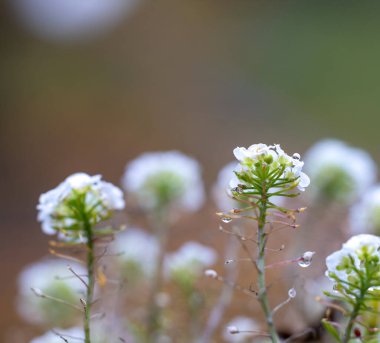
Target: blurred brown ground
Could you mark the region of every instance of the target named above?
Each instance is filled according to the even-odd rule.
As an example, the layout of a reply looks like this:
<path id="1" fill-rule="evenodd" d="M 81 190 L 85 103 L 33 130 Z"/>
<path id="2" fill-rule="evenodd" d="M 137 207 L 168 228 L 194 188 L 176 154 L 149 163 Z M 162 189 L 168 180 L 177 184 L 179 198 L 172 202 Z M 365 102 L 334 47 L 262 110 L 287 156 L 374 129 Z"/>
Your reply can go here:
<path id="1" fill-rule="evenodd" d="M 22 325 L 14 309 L 17 273 L 27 264 L 47 254 L 47 238 L 40 232 L 35 209 L 39 194 L 53 187 L 71 173 L 78 171 L 103 174 L 104 178 L 118 184 L 126 162 L 144 151 L 178 149 L 197 158 L 203 164 L 206 186 L 210 188 L 220 167 L 232 159 L 232 149 L 236 146 L 246 146 L 256 142 L 281 143 L 288 151 L 301 153 L 317 139 L 327 136 L 336 136 L 368 149 L 378 159 L 379 48 L 377 43 L 380 35 L 377 5 L 360 6 L 347 2 L 342 6 L 320 2 L 304 6 L 302 2 L 208 1 L 185 1 L 163 0 L 143 3 L 123 23 L 110 33 L 88 42 L 71 44 L 52 43 L 35 38 L 16 23 L 8 6 L 2 4 L 0 8 L 0 72 L 0 148 L 1 224 L 0 257 L 2 264 L 0 290 L 0 337 Z M 200 239 L 215 246 L 219 246 L 224 239 L 218 231 L 213 205 L 209 203 L 206 209 L 179 224 L 172 244 L 177 246 L 187 238 Z"/>

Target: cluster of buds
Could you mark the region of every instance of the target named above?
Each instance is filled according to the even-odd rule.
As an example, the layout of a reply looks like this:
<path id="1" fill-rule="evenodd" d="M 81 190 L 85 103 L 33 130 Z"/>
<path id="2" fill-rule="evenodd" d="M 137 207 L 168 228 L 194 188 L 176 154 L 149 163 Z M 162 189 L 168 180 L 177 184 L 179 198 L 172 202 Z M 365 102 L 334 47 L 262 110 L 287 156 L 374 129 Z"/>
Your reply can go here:
<path id="1" fill-rule="evenodd" d="M 52 235 L 58 233 L 58 238 L 65 240 L 77 241 L 86 240 L 86 226 L 94 226 L 109 218 L 115 210 L 123 209 L 125 205 L 122 191 L 110 183 L 101 180 L 101 175 L 90 176 L 84 173 L 77 173 L 70 176 L 55 188 L 41 195 L 39 201 L 37 208 L 39 212 L 38 216 L 38 220 L 42 222 L 42 228 L 44 233 Z"/>
<path id="2" fill-rule="evenodd" d="M 279 145 L 254 144 L 247 148 L 238 147 L 234 149 L 234 154 L 239 163 L 234 172 L 235 176 L 230 183 L 234 196 L 245 195 L 251 195 L 262 196 L 264 192 L 268 198 L 274 196 L 296 196 L 290 192 L 296 188 L 302 192 L 309 185 L 310 181 L 308 176 L 302 172 L 303 163 L 300 159 L 300 154 L 295 154 L 291 157 L 283 151 Z"/>
<path id="3" fill-rule="evenodd" d="M 334 289 L 347 299 L 351 298 L 362 293 L 366 293 L 372 297 L 374 292 L 380 290 L 380 238 L 376 236 L 366 234 L 362 234 L 353 237 L 344 244 L 341 250 L 335 252 L 326 258 L 327 270 L 326 274 L 335 284 Z"/>

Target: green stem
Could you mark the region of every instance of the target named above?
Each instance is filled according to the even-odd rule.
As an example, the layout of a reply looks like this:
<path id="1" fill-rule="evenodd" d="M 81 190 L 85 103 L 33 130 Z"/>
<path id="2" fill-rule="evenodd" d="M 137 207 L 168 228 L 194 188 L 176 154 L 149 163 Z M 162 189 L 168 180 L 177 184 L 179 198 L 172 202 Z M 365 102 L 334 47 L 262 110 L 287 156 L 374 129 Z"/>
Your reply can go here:
<path id="1" fill-rule="evenodd" d="M 358 301 L 355 306 L 350 316 L 348 324 L 346 328 L 344 336 L 342 342 L 344 343 L 348 343 L 351 337 L 351 332 L 353 328 L 354 322 L 359 313 L 359 311 L 361 307 L 361 301 Z"/>
<path id="2" fill-rule="evenodd" d="M 351 334 L 354 324 L 354 322 L 356 318 L 359 314 L 362 306 L 364 302 L 364 298 L 367 291 L 368 291 L 368 286 L 367 288 L 365 283 L 361 289 L 360 294 L 358 298 L 356 298 L 356 302 L 354 307 L 351 313 L 344 335 L 342 342 L 344 343 L 348 343 L 349 342 L 351 338 Z"/>
<path id="3" fill-rule="evenodd" d="M 158 238 L 159 244 L 159 250 L 154 270 L 154 274 L 151 282 L 150 297 L 148 303 L 147 333 L 147 342 L 153 343 L 157 341 L 158 336 L 161 324 L 160 325 L 161 310 L 156 301 L 157 293 L 161 290 L 162 282 L 164 261 L 166 250 L 168 238 L 168 225 L 165 218 L 166 212 L 162 211 L 165 213 L 160 213 L 155 216 L 154 222 L 156 226 L 156 230 Z"/>
<path id="4" fill-rule="evenodd" d="M 90 327 L 91 309 L 93 300 L 94 282 L 95 284 L 94 273 L 94 252 L 93 233 L 91 224 L 86 219 L 84 227 L 86 233 L 87 241 L 87 262 L 88 282 L 85 307 L 84 320 L 85 343 L 91 343 L 90 332 Z"/>
<path id="5" fill-rule="evenodd" d="M 266 288 L 265 267 L 265 249 L 267 240 L 267 236 L 265 231 L 267 204 L 266 192 L 263 191 L 261 204 L 259 208 L 258 230 L 257 237 L 258 235 L 257 243 L 258 249 L 257 262 L 256 262 L 258 273 L 258 299 L 261 305 L 262 309 L 264 313 L 269 332 L 272 342 L 276 343 L 280 342 L 279 338 L 274 325 L 271 311 L 270 307 Z"/>

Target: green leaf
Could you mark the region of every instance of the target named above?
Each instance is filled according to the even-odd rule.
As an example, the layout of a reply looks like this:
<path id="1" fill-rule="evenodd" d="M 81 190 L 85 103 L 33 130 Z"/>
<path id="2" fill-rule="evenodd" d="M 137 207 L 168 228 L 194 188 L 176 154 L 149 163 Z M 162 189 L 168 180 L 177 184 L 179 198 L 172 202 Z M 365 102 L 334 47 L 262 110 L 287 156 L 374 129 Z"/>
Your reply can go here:
<path id="1" fill-rule="evenodd" d="M 342 342 L 340 338 L 339 332 L 338 330 L 332 323 L 325 319 L 323 319 L 322 322 L 322 324 L 326 330 L 327 331 L 330 333 L 337 342 Z"/>

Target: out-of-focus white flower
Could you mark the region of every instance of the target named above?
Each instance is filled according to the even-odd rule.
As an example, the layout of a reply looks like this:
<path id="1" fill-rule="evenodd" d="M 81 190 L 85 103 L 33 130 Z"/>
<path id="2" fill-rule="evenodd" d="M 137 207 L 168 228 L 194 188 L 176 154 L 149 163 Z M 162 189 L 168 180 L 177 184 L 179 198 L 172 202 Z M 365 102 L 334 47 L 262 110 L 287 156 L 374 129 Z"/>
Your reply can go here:
<path id="1" fill-rule="evenodd" d="M 66 41 L 85 39 L 93 37 L 113 27 L 123 19 L 127 13 L 131 11 L 139 1 L 137 0 L 32 0 L 11 0 L 10 3 L 14 8 L 16 14 L 21 22 L 35 34 L 42 38 L 46 38 L 51 40 Z"/>
<path id="2" fill-rule="evenodd" d="M 295 153 L 292 157 L 286 154 L 279 144 L 272 145 L 268 145 L 260 143 L 252 145 L 248 148 L 240 147 L 235 148 L 233 152 L 235 156 L 240 163 L 239 167 L 235 170 L 243 175 L 237 178 L 239 184 L 246 184 L 249 186 L 246 181 L 243 180 L 244 174 L 247 174 L 248 178 L 255 175 L 256 165 L 264 163 L 267 165 L 269 172 L 282 171 L 280 175 L 281 179 L 291 180 L 295 180 L 297 188 L 303 192 L 310 183 L 310 179 L 302 170 L 304 163 L 300 159 L 300 155 Z M 233 178 L 229 186 L 233 187 L 236 183 L 236 178 Z"/>
<path id="3" fill-rule="evenodd" d="M 327 139 L 319 142 L 312 146 L 305 155 L 306 170 L 313 181 L 313 185 L 311 190 L 314 197 L 321 196 L 326 198 L 344 203 L 351 203 L 357 196 L 376 181 L 377 168 L 370 155 L 363 150 L 351 147 L 340 141 L 331 139 Z"/>
<path id="4" fill-rule="evenodd" d="M 326 306 L 321 302 L 316 299 L 317 297 L 323 299 L 327 298 L 322 291 L 326 291 L 333 292 L 333 285 L 329 279 L 325 275 L 314 280 L 312 279 L 307 279 L 303 287 L 300 291 L 300 296 L 298 302 L 299 306 L 303 307 L 302 314 L 309 325 L 315 326 L 313 325 L 319 324 L 326 310 Z"/>
<path id="5" fill-rule="evenodd" d="M 380 237 L 366 234 L 362 234 L 351 237 L 343 246 L 342 249 L 333 253 L 326 258 L 327 271 L 326 274 L 332 281 L 336 281 L 333 277 L 333 275 L 337 276 L 340 280 L 348 281 L 349 277 L 356 277 L 353 267 L 354 267 L 360 270 L 364 268 L 363 259 L 367 259 L 369 257 L 374 257 L 380 261 L 380 254 L 379 250 L 380 246 Z M 350 282 L 353 282 L 351 278 Z"/>
<path id="6" fill-rule="evenodd" d="M 203 205 L 204 199 L 204 191 L 199 164 L 193 159 L 177 151 L 169 151 L 167 152 L 153 152 L 144 154 L 129 163 L 126 167 L 122 182 L 125 190 L 134 195 L 141 207 L 148 210 L 165 206 L 171 206 L 189 211 L 193 211 L 197 210 Z"/>
<path id="7" fill-rule="evenodd" d="M 365 192 L 360 201 L 353 206 L 350 211 L 350 226 L 351 232 L 355 234 L 364 233 L 371 233 L 380 234 L 380 185 L 376 185 Z"/>
<path id="8" fill-rule="evenodd" d="M 47 324 L 50 326 L 62 326 L 66 327 L 75 323 L 81 316 L 78 311 L 64 304 L 61 304 L 49 299 L 42 299 L 32 292 L 31 288 L 35 288 L 37 293 L 41 293 L 50 296 L 61 299 L 72 304 L 78 304 L 79 299 L 85 292 L 85 288 L 82 282 L 69 271 L 67 262 L 60 260 L 52 260 L 48 259 L 28 266 L 22 271 L 19 277 L 18 282 L 19 293 L 17 301 L 18 312 L 27 321 L 36 324 Z M 71 268 L 79 275 L 85 278 L 86 271 L 80 264 L 70 263 Z"/>
<path id="9" fill-rule="evenodd" d="M 66 338 L 65 339 L 69 342 L 74 342 L 84 341 L 84 333 L 83 329 L 78 327 L 73 327 L 75 328 L 65 329 L 61 329 L 57 328 L 47 332 L 41 336 L 35 338 L 30 341 L 29 343 L 61 343 L 65 341 L 60 337 Z"/>
<path id="10" fill-rule="evenodd" d="M 201 275 L 204 269 L 214 264 L 217 258 L 217 254 L 215 250 L 211 248 L 190 240 L 180 247 L 180 249 L 175 252 L 168 255 L 165 260 L 165 267 L 166 273 L 172 278 L 177 279 L 186 279 L 193 280 Z"/>
<path id="11" fill-rule="evenodd" d="M 90 176 L 84 173 L 77 173 L 70 176 L 55 188 L 41 195 L 39 201 L 37 208 L 39 212 L 38 219 L 42 224 L 42 230 L 47 234 L 54 234 L 58 232 L 62 235 L 78 239 L 84 232 L 84 220 L 83 216 L 85 216 L 91 225 L 95 225 L 108 218 L 114 210 L 118 210 L 123 209 L 125 205 L 122 191 L 110 183 L 101 180 L 101 175 Z"/>
<path id="12" fill-rule="evenodd" d="M 250 318 L 242 316 L 239 316 L 230 321 L 226 326 L 223 333 L 223 337 L 226 342 L 235 343 L 241 343 L 246 342 L 254 337 L 255 333 L 245 332 L 246 331 L 259 331 L 260 329 L 259 325 L 255 321 Z"/>
<path id="13" fill-rule="evenodd" d="M 232 178 L 236 177 L 234 171 L 237 167 L 237 162 L 230 162 L 221 169 L 218 174 L 217 180 L 213 187 L 212 192 L 213 198 L 219 210 L 229 210 L 236 207 L 238 207 L 241 205 L 236 200 L 232 199 L 232 196 L 229 184 Z M 234 186 L 236 187 L 238 183 Z"/>
<path id="14" fill-rule="evenodd" d="M 121 264 L 121 269 L 125 272 L 125 276 L 132 279 L 137 278 L 140 276 L 150 277 L 154 271 L 155 261 L 158 255 L 159 248 L 157 240 L 154 236 L 147 233 L 139 229 L 135 229 L 131 228 L 117 235 L 112 247 L 116 253 L 121 253 L 118 257 Z"/>

